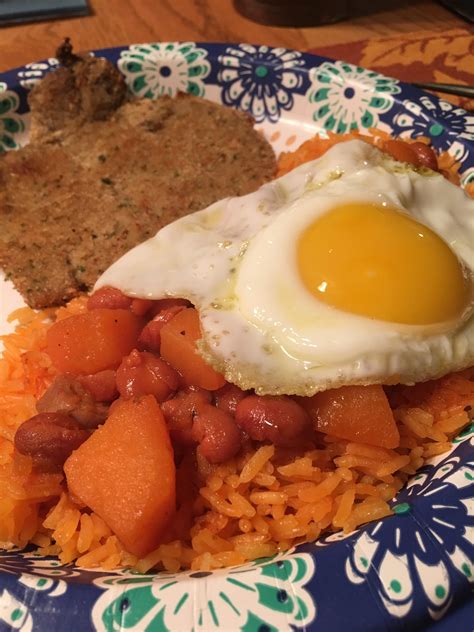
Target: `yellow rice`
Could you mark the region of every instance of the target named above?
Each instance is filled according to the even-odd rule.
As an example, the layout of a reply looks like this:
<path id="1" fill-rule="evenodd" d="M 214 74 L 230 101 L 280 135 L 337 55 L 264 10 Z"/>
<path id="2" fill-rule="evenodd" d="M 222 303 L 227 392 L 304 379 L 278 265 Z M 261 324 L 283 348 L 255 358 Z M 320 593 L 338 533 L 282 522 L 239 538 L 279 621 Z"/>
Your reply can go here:
<path id="1" fill-rule="evenodd" d="M 240 563 L 287 549 L 299 542 L 317 538 L 321 533 L 341 529 L 348 533 L 361 524 L 388 516 L 391 512 L 388 503 L 417 469 L 431 456 L 449 450 L 451 438 L 468 423 L 468 414 L 464 409 L 470 393 L 433 412 L 419 406 L 399 405 L 394 412 L 400 429 L 401 448 L 390 450 L 321 435 L 321 444 L 307 444 L 299 453 L 270 445 L 248 446 L 241 455 L 222 465 L 210 467 L 198 462 L 198 472 L 203 483 L 194 496 L 182 499 L 180 504 L 191 513 L 192 527 L 140 560 L 125 551 L 117 538 L 99 516 L 75 505 L 66 490 L 62 475 L 33 474 L 30 459 L 14 453 L 12 442 L 15 431 L 22 421 L 35 413 L 35 402 L 56 375 L 44 350 L 45 334 L 51 320 L 51 312 L 37 313 L 24 308 L 15 315 L 19 323 L 15 333 L 4 337 L 5 353 L 0 362 L 0 541 L 6 546 L 35 543 L 43 554 L 58 555 L 63 563 L 75 561 L 79 566 L 113 568 L 123 565 L 132 566 L 143 572 L 155 567 L 175 572 L 185 568 L 207 570 Z M 60 319 L 84 309 L 85 300 L 78 299 L 57 311 Z M 457 378 L 465 389 L 474 388 L 471 372 Z M 183 467 L 191 467 L 188 460 Z"/>

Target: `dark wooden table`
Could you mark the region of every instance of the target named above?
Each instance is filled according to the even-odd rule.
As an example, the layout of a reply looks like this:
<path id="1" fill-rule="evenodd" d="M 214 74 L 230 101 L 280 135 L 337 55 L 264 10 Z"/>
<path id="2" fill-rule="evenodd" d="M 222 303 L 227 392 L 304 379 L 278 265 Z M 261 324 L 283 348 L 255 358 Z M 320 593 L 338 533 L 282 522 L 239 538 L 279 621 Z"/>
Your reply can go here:
<path id="1" fill-rule="evenodd" d="M 375 37 L 401 36 L 420 30 L 429 30 L 439 32 L 458 27 L 466 27 L 466 23 L 437 3 L 430 1 L 379 0 L 368 2 L 365 14 L 335 24 L 308 28 L 280 28 L 260 25 L 239 15 L 230 0 L 90 0 L 92 14 L 86 17 L 42 22 L 0 28 L 0 72 L 33 61 L 52 56 L 58 43 L 66 36 L 70 36 L 77 50 L 82 50 L 142 42 L 177 40 L 239 42 L 245 41 L 276 46 L 281 46 L 303 50 Z"/>

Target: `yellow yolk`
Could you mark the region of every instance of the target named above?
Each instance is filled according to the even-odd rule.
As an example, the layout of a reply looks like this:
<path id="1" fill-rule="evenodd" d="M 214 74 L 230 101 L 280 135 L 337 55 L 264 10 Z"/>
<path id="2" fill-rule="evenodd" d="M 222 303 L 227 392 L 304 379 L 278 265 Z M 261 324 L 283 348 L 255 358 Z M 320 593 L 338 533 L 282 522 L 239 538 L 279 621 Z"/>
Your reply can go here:
<path id="1" fill-rule="evenodd" d="M 307 289 L 321 301 L 342 310 L 380 320 L 406 324 L 421 325 L 439 323 L 460 316 L 468 301 L 468 284 L 459 260 L 448 245 L 430 229 L 396 209 L 373 204 L 356 203 L 339 206 L 315 220 L 301 235 L 297 251 L 299 273 Z"/>

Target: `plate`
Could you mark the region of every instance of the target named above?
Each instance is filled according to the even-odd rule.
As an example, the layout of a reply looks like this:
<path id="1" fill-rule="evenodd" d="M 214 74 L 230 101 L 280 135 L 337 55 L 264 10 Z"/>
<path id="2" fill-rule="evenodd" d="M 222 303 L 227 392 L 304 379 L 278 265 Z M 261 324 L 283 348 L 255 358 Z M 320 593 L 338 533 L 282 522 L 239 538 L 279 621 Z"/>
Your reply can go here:
<path id="1" fill-rule="evenodd" d="M 366 526 L 349 535 L 335 534 L 269 559 L 259 560 L 241 567 L 220 571 L 146 574 L 82 570 L 30 552 L 5 552 L 0 555 L 0 630 L 156 631 L 213 631 L 278 632 L 294 630 L 371 631 L 425 628 L 444 618 L 440 626 L 468 630 L 473 614 L 469 587 L 474 578 L 472 539 L 474 531 L 473 477 L 474 471 L 474 423 L 453 441 L 452 449 L 418 472 L 392 503 L 395 516 Z M 460 164 L 462 185 L 474 180 L 474 117 L 451 104 L 393 79 L 347 63 L 280 48 L 242 44 L 172 42 L 136 45 L 95 51 L 118 65 L 133 93 L 145 98 L 184 91 L 246 111 L 253 116 L 277 152 L 293 149 L 317 132 L 376 128 L 404 138 L 429 137 L 436 150 L 449 152 Z M 58 64 L 53 58 L 0 74 L 0 150 L 14 150 L 26 142 L 28 131 L 27 95 L 31 87 Z M 7 281 L 0 280 L 1 332 L 6 332 L 6 314 L 22 301 Z"/>

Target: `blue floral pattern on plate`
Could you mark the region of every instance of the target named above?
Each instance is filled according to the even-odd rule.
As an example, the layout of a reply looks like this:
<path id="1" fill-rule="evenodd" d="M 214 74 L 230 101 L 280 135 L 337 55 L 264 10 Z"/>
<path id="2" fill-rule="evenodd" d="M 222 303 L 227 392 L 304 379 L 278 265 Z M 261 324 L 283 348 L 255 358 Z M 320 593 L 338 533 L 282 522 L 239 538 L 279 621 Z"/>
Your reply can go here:
<path id="1" fill-rule="evenodd" d="M 450 152 L 459 162 L 463 162 L 468 158 L 469 152 L 467 147 L 463 140 L 474 142 L 474 117 L 462 109 L 446 101 L 430 96 L 422 95 L 416 100 L 407 99 L 402 102 L 403 107 L 396 115 L 393 120 L 393 130 L 395 134 L 403 137 L 416 138 L 420 136 L 427 137 L 438 149 Z"/>
<path id="2" fill-rule="evenodd" d="M 472 621 L 474 614 L 469 602 L 474 574 L 473 561 L 474 508 L 472 499 L 474 432 L 473 425 L 454 440 L 452 451 L 421 470 L 393 501 L 395 516 L 366 526 L 350 535 L 335 534 L 270 559 L 257 561 L 240 568 L 205 573 L 147 574 L 78 569 L 32 553 L 11 551 L 0 554 L 0 631 L 44 629 L 93 631 L 193 629 L 197 631 L 237 629 L 247 632 L 275 632 L 281 630 L 340 630 L 365 631 L 423 629 L 455 611 L 457 623 Z M 285 49 L 245 44 L 234 45 L 168 42 L 96 51 L 118 65 L 135 95 L 153 97 L 185 91 L 238 108 L 252 115 L 269 138 L 281 136 L 281 147 L 306 140 L 315 133 L 339 132 L 376 126 L 391 133 L 413 138 L 427 135 L 438 150 L 447 150 L 461 162 L 462 182 L 474 180 L 474 116 L 391 78 L 344 63 Z M 27 93 L 33 84 L 58 64 L 51 58 L 0 75 L 0 150 L 15 149 L 23 143 L 28 119 Z"/>
<path id="3" fill-rule="evenodd" d="M 40 62 L 36 62 L 28 64 L 23 68 L 18 71 L 18 81 L 19 85 L 28 90 L 32 89 L 34 85 L 40 81 L 47 73 L 59 67 L 59 63 L 57 59 L 53 58 L 48 59 Z"/>
<path id="4" fill-rule="evenodd" d="M 456 599 L 469 592 L 469 584 L 474 581 L 474 546 L 472 537 L 474 532 L 474 501 L 472 492 L 474 477 L 474 440 L 471 432 L 461 437 L 462 448 L 440 458 L 415 476 L 392 504 L 396 519 L 366 525 L 355 537 L 351 535 L 351 548 L 345 563 L 346 578 L 354 584 L 370 583 L 376 600 L 391 616 L 402 619 L 416 610 L 423 610 L 434 620 L 440 619 Z M 319 541 L 318 546 L 344 540 L 344 535 L 334 534 Z"/>
<path id="5" fill-rule="evenodd" d="M 222 102 L 226 105 L 233 106 L 251 114 L 258 123 L 266 119 L 275 123 L 281 116 L 283 111 L 288 111 L 292 109 L 294 101 L 293 94 L 299 90 L 303 84 L 304 72 L 304 61 L 300 52 L 279 48 L 270 48 L 266 46 L 253 46 L 246 43 L 228 48 L 218 58 L 220 69 L 217 76 L 218 82 L 222 87 Z"/>

